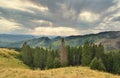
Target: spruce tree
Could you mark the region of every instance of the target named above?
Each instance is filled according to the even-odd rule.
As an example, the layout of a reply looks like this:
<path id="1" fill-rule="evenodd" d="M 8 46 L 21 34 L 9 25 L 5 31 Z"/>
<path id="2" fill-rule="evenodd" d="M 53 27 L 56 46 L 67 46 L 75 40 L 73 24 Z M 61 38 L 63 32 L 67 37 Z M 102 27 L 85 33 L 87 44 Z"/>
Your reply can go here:
<path id="1" fill-rule="evenodd" d="M 41 59 L 40 54 L 40 48 L 38 47 L 36 47 L 33 54 L 33 63 L 36 68 L 41 67 L 40 62 L 41 60 L 40 57 Z"/>
<path id="2" fill-rule="evenodd" d="M 96 48 L 96 52 L 95 56 L 98 58 L 102 58 L 103 60 L 104 52 L 104 48 L 102 44 L 100 43 Z"/>
<path id="3" fill-rule="evenodd" d="M 49 51 L 47 55 L 46 66 L 48 68 L 53 68 L 54 62 L 54 58 L 51 51 Z"/>
<path id="4" fill-rule="evenodd" d="M 82 53 L 82 61 L 81 59 L 82 65 L 86 66 L 89 65 L 93 58 L 92 59 L 93 54 L 92 43 L 91 45 L 89 41 L 86 41 L 83 46 Z"/>
<path id="5" fill-rule="evenodd" d="M 34 61 L 33 62 L 35 67 L 38 68 L 44 69 L 45 68 L 46 58 L 47 57 L 46 54 L 46 50 L 45 50 L 42 48 L 36 47 L 33 55 L 33 59 Z"/>
<path id="6" fill-rule="evenodd" d="M 68 65 L 72 65 L 73 63 L 73 50 L 71 49 L 74 49 L 70 46 L 65 47 L 67 48 L 67 52 L 68 60 Z"/>
<path id="7" fill-rule="evenodd" d="M 26 63 L 28 65 L 32 66 L 33 64 L 33 59 L 32 50 L 29 45 L 28 46 L 26 42 L 25 42 L 22 47 L 22 53 L 21 51 L 22 57 L 22 58 L 25 64 Z"/>
<path id="8" fill-rule="evenodd" d="M 82 47 L 80 45 L 77 49 L 77 53 L 76 56 L 77 56 L 76 60 L 76 64 L 79 65 L 81 64 L 82 52 Z"/>

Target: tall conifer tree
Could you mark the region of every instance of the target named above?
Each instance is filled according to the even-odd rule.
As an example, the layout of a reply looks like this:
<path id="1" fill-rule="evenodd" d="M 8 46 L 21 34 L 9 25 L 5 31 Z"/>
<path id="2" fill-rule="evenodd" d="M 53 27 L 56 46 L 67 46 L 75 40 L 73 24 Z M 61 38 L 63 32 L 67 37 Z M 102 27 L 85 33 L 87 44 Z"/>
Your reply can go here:
<path id="1" fill-rule="evenodd" d="M 63 39 L 62 37 L 61 42 L 60 55 L 60 61 L 62 66 L 66 66 L 68 62 L 67 51 L 66 50 L 64 38 Z"/>

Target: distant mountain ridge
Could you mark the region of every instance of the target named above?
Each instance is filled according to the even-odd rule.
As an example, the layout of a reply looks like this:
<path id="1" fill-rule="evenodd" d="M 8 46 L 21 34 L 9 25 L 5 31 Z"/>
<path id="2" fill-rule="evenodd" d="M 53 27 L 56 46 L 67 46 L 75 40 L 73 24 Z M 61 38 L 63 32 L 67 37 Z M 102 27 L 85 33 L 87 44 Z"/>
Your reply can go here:
<path id="1" fill-rule="evenodd" d="M 76 35 L 64 37 L 66 42 L 66 45 L 77 46 L 82 45 L 86 39 L 87 40 L 88 40 L 92 42 L 95 42 L 96 44 L 101 43 L 104 45 L 106 50 L 109 50 L 120 49 L 120 31 L 109 31 L 105 32 L 102 32 L 95 34 L 79 35 Z M 60 46 L 60 39 L 63 37 L 59 36 L 55 37 L 56 38 L 42 37 L 38 37 L 40 38 L 30 35 L 21 35 L 23 36 L 16 35 L 15 37 L 13 36 L 6 36 L 2 35 L 2 38 L 0 34 L 0 36 L 0 47 L 21 47 L 24 42 L 26 42 L 32 47 L 40 46 L 44 47 L 48 47 L 57 48 Z M 6 41 L 6 37 L 8 38 Z"/>
<path id="2" fill-rule="evenodd" d="M 8 34 L 0 34 L 0 41 L 4 42 L 8 41 L 6 42 L 10 42 L 21 41 L 23 40 L 35 38 L 35 36 L 31 35 L 20 35 Z"/>

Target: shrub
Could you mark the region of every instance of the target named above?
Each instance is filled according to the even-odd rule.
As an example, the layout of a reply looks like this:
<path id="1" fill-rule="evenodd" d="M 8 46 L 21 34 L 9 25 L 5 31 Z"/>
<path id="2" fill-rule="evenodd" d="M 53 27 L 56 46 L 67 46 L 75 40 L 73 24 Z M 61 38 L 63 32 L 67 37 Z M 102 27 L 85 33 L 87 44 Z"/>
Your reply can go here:
<path id="1" fill-rule="evenodd" d="M 99 57 L 99 59 L 95 57 L 91 62 L 90 65 L 91 70 L 92 69 L 96 69 L 101 71 L 105 71 L 106 69 L 101 59 Z"/>

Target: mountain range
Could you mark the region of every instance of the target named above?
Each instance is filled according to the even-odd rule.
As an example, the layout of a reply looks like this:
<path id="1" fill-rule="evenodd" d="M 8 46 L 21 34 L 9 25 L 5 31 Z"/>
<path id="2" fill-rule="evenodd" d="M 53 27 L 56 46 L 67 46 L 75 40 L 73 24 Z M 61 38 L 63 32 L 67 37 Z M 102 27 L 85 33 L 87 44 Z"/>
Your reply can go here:
<path id="1" fill-rule="evenodd" d="M 40 46 L 43 47 L 50 47 L 55 49 L 59 47 L 60 46 L 60 42 L 61 38 L 64 38 L 66 43 L 66 45 L 74 46 L 78 46 L 83 44 L 85 40 L 88 40 L 97 44 L 100 43 L 102 43 L 104 46 L 106 51 L 107 50 L 111 50 L 120 49 L 120 31 L 105 31 L 107 32 L 102 32 L 95 34 L 80 35 L 76 35 L 63 37 L 59 36 L 53 37 L 46 36 L 46 37 L 41 36 L 25 35 L 20 35 L 4 34 L 0 34 L 0 47 L 13 48 L 17 48 L 21 47 L 24 42 L 26 42 L 32 47 Z"/>

